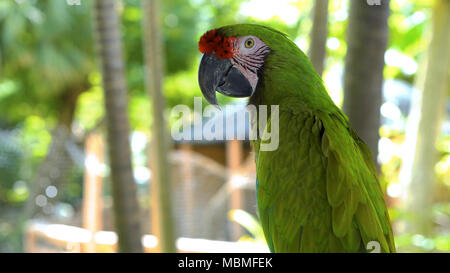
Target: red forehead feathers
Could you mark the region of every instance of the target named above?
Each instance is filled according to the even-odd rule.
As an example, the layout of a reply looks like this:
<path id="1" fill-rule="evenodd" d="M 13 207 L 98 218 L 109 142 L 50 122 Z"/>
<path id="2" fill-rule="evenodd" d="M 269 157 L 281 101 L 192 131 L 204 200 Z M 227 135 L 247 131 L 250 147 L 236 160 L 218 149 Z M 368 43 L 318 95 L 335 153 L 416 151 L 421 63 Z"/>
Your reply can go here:
<path id="1" fill-rule="evenodd" d="M 200 38 L 199 45 L 199 50 L 203 53 L 211 54 L 215 52 L 216 57 L 224 59 L 228 58 L 232 58 L 235 51 L 234 45 L 235 37 L 226 37 L 219 34 L 216 29 L 214 29 L 207 32 Z"/>

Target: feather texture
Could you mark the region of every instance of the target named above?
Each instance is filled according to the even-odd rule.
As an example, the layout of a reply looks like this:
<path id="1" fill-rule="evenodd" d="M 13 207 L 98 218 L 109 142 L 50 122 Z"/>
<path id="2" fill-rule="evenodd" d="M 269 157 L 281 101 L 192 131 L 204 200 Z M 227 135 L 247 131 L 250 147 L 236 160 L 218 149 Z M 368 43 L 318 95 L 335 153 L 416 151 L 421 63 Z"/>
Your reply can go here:
<path id="1" fill-rule="evenodd" d="M 257 105 L 279 105 L 279 147 L 274 151 L 265 151 L 260 149 L 263 139 L 254 141 L 257 170 L 257 191 L 258 211 L 267 242 L 272 252 L 365 252 L 367 244 L 372 241 L 379 242 L 382 252 L 396 252 L 388 213 L 369 148 L 349 126 L 347 118 L 329 97 L 321 79 L 303 52 L 283 34 L 267 27 L 247 24 L 229 26 L 217 29 L 222 35 L 233 37 L 248 35 L 258 36 L 272 51 L 266 57 L 263 69 L 259 73 L 259 82 L 249 103 Z M 271 133 L 271 120 L 268 120 L 264 133 L 263 140 Z"/>
<path id="2" fill-rule="evenodd" d="M 258 208 L 267 240 L 275 252 L 351 252 L 366 251 L 365 246 L 371 241 L 379 241 L 382 252 L 394 252 L 395 250 L 389 219 L 380 187 L 373 169 L 368 166 L 364 157 L 370 158 L 360 146 L 365 144 L 358 138 L 354 138 L 348 126 L 334 116 L 321 111 L 315 113 L 303 108 L 301 103 L 292 110 L 292 100 L 289 107 L 281 107 L 279 120 L 280 138 L 279 148 L 275 151 L 259 151 L 257 165 L 258 191 Z M 270 121 L 265 129 L 270 131 Z"/>

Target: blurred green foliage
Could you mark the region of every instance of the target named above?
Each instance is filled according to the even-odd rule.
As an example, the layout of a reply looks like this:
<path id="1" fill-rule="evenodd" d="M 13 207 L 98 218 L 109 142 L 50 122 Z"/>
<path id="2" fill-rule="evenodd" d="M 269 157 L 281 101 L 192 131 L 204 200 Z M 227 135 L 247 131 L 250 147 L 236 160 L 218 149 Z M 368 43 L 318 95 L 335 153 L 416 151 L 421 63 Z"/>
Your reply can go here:
<path id="1" fill-rule="evenodd" d="M 9 126 L 15 126 L 31 115 L 37 115 L 48 118 L 54 118 L 61 106 L 61 96 L 64 91 L 79 85 L 83 85 L 84 79 L 95 67 L 93 55 L 94 54 L 90 7 L 85 4 L 72 9 L 65 1 L 17 1 L 9 0 L 0 2 L 0 41 L 2 61 L 0 84 L 7 82 L 12 83 L 8 96 L 2 96 L 0 107 L 4 113 L 0 118 L 0 122 L 4 122 Z"/>

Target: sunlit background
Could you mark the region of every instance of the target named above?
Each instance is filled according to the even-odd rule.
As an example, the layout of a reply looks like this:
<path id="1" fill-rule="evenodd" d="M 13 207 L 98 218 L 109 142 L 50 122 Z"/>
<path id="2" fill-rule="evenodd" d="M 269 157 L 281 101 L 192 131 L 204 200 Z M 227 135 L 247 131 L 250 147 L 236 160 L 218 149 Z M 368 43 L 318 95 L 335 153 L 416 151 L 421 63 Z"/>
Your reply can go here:
<path id="1" fill-rule="evenodd" d="M 114 232 L 111 192 L 105 142 L 103 93 L 93 34 L 91 1 L 81 0 L 81 6 L 70 6 L 65 1 L 1 0 L 0 8 L 0 252 L 55 252 L 116 251 L 117 236 Z M 380 181 L 385 192 L 399 252 L 450 252 L 450 121 L 447 116 L 449 107 L 448 102 L 436 147 L 439 155 L 434 166 L 435 180 L 432 195 L 432 230 L 426 233 L 409 232 L 408 223 L 414 213 L 405 206 L 403 200 L 411 193 L 401 176 L 403 159 L 413 156 L 411 147 L 404 143 L 414 98 L 419 92 L 418 81 L 431 37 L 432 0 L 409 1 L 392 0 L 389 22 L 389 42 L 385 62 L 378 161 L 381 167 Z M 180 251 L 209 252 L 266 252 L 267 248 L 256 215 L 254 162 L 249 141 L 228 143 L 217 141 L 173 142 L 169 158 L 172 175 L 173 213 L 176 227 L 177 247 Z M 196 43 L 204 32 L 214 27 L 241 22 L 262 23 L 284 32 L 305 52 L 309 52 L 312 0 L 212 0 L 163 0 L 161 4 L 162 31 L 164 44 L 164 93 L 170 126 L 179 118 L 169 114 L 172 107 L 181 104 L 193 107 L 193 96 L 202 96 L 197 83 L 197 70 L 201 56 Z M 152 133 L 151 103 L 144 86 L 142 35 L 141 21 L 143 16 L 140 0 L 121 0 L 119 5 L 129 101 L 129 115 L 132 131 L 130 135 L 134 176 L 137 185 L 144 237 L 142 241 L 148 252 L 157 245 L 157 239 L 152 235 L 149 185 L 152 179 L 147 152 Z M 331 97 L 339 107 L 343 104 L 343 78 L 349 1 L 334 0 L 329 3 L 327 49 L 323 78 Z M 238 103 L 226 97 L 219 97 L 220 104 Z M 71 132 L 60 132 L 59 124 L 68 124 Z M 66 95 L 76 89 L 81 91 L 75 96 Z M 95 248 L 83 246 L 94 242 Z M 75 108 L 73 116 L 66 111 Z M 230 162 L 230 154 L 238 161 Z"/>

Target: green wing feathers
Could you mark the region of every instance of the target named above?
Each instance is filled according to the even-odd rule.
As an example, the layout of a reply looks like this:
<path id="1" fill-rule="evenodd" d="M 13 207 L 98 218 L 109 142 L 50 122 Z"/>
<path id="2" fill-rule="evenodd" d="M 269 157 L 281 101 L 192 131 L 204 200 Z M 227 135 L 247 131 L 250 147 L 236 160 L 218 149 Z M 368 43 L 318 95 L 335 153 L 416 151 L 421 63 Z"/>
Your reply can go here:
<path id="1" fill-rule="evenodd" d="M 258 208 L 266 239 L 272 251 L 279 252 L 364 252 L 369 241 L 378 241 L 382 252 L 394 252 L 395 248 L 389 219 L 383 196 L 369 149 L 349 127 L 345 116 L 337 109 L 334 114 L 309 110 L 300 104 L 293 107 L 286 106 L 280 107 L 279 124 L 279 148 L 274 151 L 265 151 L 257 150 Z M 270 131 L 270 120 L 265 128 Z"/>

